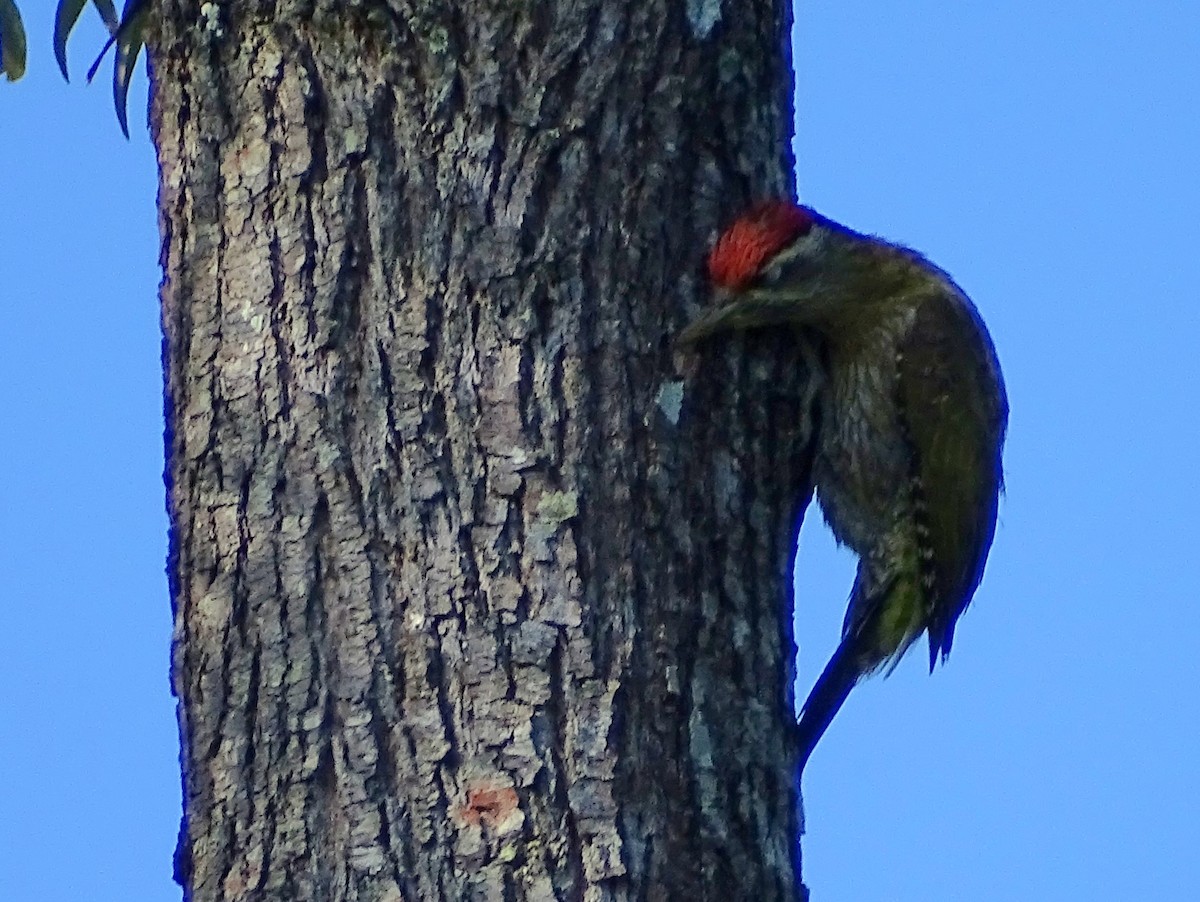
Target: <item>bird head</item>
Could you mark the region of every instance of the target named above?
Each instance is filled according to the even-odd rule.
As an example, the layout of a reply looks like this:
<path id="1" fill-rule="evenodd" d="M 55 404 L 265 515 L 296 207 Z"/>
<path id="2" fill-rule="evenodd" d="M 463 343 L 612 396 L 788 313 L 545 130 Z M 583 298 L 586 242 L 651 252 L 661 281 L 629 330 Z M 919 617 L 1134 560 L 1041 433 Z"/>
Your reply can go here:
<path id="1" fill-rule="evenodd" d="M 800 257 L 813 243 L 816 216 L 813 211 L 785 200 L 771 200 L 757 205 L 733 222 L 718 239 L 708 258 L 708 272 L 715 287 L 732 294 L 738 294 L 780 280 L 786 261 Z"/>
<path id="2" fill-rule="evenodd" d="M 756 205 L 731 224 L 719 238 L 708 257 L 708 273 L 715 291 L 713 302 L 699 318 L 685 329 L 678 341 L 687 346 L 716 333 L 785 324 L 798 325 L 818 323 L 840 299 L 839 293 L 828 289 L 831 278 L 837 280 L 837 265 L 849 237 L 859 237 L 810 209 L 787 200 L 771 200 Z"/>

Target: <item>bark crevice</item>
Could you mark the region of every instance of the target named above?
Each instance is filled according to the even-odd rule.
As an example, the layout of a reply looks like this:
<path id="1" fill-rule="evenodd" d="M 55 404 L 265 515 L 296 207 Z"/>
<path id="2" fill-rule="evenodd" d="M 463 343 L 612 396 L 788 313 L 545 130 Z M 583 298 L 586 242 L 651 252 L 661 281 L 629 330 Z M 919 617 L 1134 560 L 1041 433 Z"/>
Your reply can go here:
<path id="1" fill-rule="evenodd" d="M 789 564 L 806 480 L 812 386 L 796 348 L 677 357 L 671 339 L 703 298 L 702 254 L 719 222 L 753 196 L 786 192 L 790 164 L 786 4 L 763 0 L 701 34 L 674 3 L 596 0 L 531 5 L 263 0 L 223 6 L 224 38 L 195 33 L 195 3 L 165 0 L 154 74 L 152 118 L 160 157 L 171 590 L 176 612 L 173 678 L 180 705 L 185 812 L 179 868 L 191 899 L 795 899 Z"/>

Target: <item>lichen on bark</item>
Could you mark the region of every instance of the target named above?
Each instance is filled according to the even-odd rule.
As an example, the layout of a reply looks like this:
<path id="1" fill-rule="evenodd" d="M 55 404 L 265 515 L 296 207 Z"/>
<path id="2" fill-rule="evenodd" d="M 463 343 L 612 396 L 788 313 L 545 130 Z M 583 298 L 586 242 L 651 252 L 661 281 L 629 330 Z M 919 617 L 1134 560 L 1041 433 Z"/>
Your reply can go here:
<path id="1" fill-rule="evenodd" d="M 176 613 L 172 678 L 180 703 L 185 815 L 178 869 L 191 899 L 643 899 L 796 897 L 789 562 L 806 491 L 811 394 L 805 367 L 738 354 L 706 355 L 704 368 L 672 351 L 672 336 L 703 299 L 702 254 L 720 220 L 751 196 L 788 190 L 790 118 L 786 3 L 756 1 L 701 35 L 673 3 L 605 0 L 554 3 L 250 2 L 226 6 L 221 37 L 194 27 L 197 3 L 165 0 L 153 42 L 152 124 L 160 163 L 171 589 Z"/>

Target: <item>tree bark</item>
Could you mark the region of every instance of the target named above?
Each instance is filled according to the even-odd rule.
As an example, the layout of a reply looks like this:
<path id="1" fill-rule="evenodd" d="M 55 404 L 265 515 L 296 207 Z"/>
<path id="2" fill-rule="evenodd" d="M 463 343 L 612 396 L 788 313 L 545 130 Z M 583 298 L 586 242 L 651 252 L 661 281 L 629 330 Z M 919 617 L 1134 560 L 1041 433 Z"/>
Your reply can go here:
<path id="1" fill-rule="evenodd" d="M 197 0 L 163 0 L 153 45 L 152 125 L 160 166 L 171 590 L 175 614 L 173 685 L 178 696 L 185 805 L 176 870 L 189 900 L 795 899 L 799 891 L 792 713 L 791 556 L 808 489 L 811 381 L 788 336 L 752 338 L 777 353 L 711 352 L 699 362 L 673 352 L 672 337 L 706 298 L 702 259 L 718 225 L 750 199 L 789 191 L 791 122 L 788 0 L 582 0 L 519 3 L 458 0 L 245 0 L 202 15 Z"/>

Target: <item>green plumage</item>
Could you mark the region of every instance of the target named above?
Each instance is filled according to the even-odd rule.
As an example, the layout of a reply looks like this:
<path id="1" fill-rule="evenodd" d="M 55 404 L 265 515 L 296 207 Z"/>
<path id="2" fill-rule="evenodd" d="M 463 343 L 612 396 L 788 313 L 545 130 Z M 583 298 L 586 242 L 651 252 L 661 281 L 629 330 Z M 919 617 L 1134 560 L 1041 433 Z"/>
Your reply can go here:
<path id="1" fill-rule="evenodd" d="M 938 654 L 944 657 L 950 650 L 955 623 L 978 586 L 994 533 L 1002 475 L 1000 455 L 1008 409 L 994 351 L 977 315 L 966 299 L 944 291 L 931 294 L 916 308 L 915 321 L 904 337 L 898 362 L 898 414 L 908 430 L 916 475 L 923 492 L 931 603 L 928 626 L 931 669 Z"/>
<path id="2" fill-rule="evenodd" d="M 726 231 L 709 260 L 718 291 L 717 302 L 681 335 L 685 345 L 724 331 L 790 324 L 814 331 L 825 340 L 828 363 L 814 473 L 818 500 L 835 537 L 860 555 L 840 645 L 805 703 L 799 723 L 802 766 L 855 683 L 864 675 L 897 662 L 923 632 L 928 635 L 930 666 L 949 653 L 957 621 L 978 587 L 993 537 L 1002 482 L 1001 455 L 1008 405 L 994 348 L 976 309 L 949 276 L 916 253 L 847 229 L 807 209 L 770 207 L 755 210 Z M 781 221 L 790 231 L 785 242 L 777 232 Z"/>

